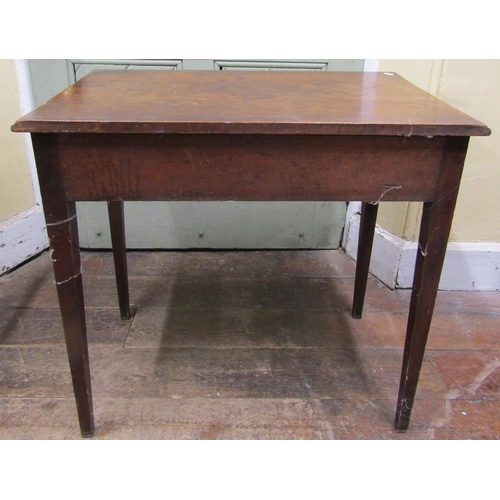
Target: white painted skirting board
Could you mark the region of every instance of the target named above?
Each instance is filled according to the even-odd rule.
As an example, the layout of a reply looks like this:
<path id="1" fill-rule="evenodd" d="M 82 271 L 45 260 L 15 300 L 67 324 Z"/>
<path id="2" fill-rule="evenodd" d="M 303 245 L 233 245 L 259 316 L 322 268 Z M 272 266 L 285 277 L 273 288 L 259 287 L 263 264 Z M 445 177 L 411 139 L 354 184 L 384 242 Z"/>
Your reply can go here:
<path id="1" fill-rule="evenodd" d="M 46 233 L 44 215 L 41 206 L 35 205 L 34 207 L 0 224 L 0 275 L 20 264 L 29 258 L 39 253 L 49 246 Z"/>
<path id="2" fill-rule="evenodd" d="M 453 243 L 449 243 L 439 287 L 442 290 L 479 291 L 500 291 L 500 243 Z M 375 234 L 370 269 L 371 273 L 392 289 L 397 288 L 412 288 L 413 273 L 417 249 L 417 243 L 407 241 L 392 234 L 377 226 Z M 359 213 L 355 213 L 356 205 L 347 214 L 351 217 L 346 224 L 343 246 L 346 252 L 351 258 L 356 259 L 360 218 Z"/>

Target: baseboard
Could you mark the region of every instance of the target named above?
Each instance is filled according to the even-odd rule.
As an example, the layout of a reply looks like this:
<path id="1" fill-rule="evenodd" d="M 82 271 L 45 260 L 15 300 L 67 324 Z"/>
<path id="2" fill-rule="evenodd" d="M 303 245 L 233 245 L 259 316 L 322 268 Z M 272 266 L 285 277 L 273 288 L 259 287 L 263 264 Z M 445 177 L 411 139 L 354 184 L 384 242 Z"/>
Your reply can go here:
<path id="1" fill-rule="evenodd" d="M 35 205 L 34 207 L 0 224 L 0 275 L 15 267 L 31 257 L 39 253 L 48 247 L 48 243 L 45 226 L 45 221 L 43 211 L 39 205 Z"/>
<path id="2" fill-rule="evenodd" d="M 471 291 L 500 291 L 500 243 L 479 243 L 449 243 L 440 282 L 439 289 L 444 290 Z M 397 288 L 412 288 L 413 273 L 417 249 L 417 243 L 407 241 L 392 234 L 377 226 L 375 234 L 370 269 L 371 273 L 392 289 Z M 346 229 L 346 234 L 344 240 L 344 249 L 350 257 L 356 260 L 360 217 L 359 213 L 352 215 Z"/>

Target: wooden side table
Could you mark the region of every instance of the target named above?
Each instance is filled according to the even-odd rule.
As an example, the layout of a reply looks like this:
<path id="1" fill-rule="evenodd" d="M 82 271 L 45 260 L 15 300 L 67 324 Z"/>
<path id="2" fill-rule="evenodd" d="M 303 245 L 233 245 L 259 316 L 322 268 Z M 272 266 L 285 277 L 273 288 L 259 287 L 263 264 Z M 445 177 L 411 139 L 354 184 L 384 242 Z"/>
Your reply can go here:
<path id="1" fill-rule="evenodd" d="M 129 309 L 123 214 L 123 200 L 353 201 L 363 201 L 352 316 L 361 318 L 378 205 L 380 201 L 420 201 L 424 203 L 394 428 L 401 431 L 408 428 L 460 182 L 461 175 L 470 136 L 489 135 L 490 131 L 485 125 L 456 110 L 392 73 L 260 72 L 199 72 L 95 71 L 13 124 L 12 131 L 31 133 L 39 179 L 76 402 L 82 435 L 89 438 L 94 432 L 94 423 L 75 201 L 108 201 L 121 316 L 128 319 Z"/>

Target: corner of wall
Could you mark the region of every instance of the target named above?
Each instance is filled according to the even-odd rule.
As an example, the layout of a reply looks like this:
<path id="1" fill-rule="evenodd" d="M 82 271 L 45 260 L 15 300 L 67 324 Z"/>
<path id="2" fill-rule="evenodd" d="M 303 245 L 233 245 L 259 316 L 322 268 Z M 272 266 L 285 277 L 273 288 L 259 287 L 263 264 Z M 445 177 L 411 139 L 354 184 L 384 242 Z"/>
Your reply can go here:
<path id="1" fill-rule="evenodd" d="M 0 275 L 15 267 L 31 257 L 39 253 L 48 247 L 48 243 L 36 169 L 32 147 L 29 134 L 23 134 L 26 140 L 19 143 L 24 144 L 26 149 L 32 186 L 34 194 L 34 206 L 4 221 L 0 221 Z M 34 108 L 30 74 L 27 60 L 14 60 L 14 64 L 17 81 L 19 104 L 21 114 L 25 114 Z"/>
<path id="2" fill-rule="evenodd" d="M 439 290 L 472 291 L 500 291 L 500 243 L 457 243 L 451 242 L 448 246 L 439 286 Z M 371 273 L 391 289 L 412 287 L 415 262 L 418 244 L 413 241 L 409 241 L 390 233 L 377 225 L 375 233 L 370 268 Z M 356 261 L 360 218 L 360 214 L 352 210 L 348 212 L 349 219 L 346 223 L 346 229 L 342 247 L 349 256 Z"/>

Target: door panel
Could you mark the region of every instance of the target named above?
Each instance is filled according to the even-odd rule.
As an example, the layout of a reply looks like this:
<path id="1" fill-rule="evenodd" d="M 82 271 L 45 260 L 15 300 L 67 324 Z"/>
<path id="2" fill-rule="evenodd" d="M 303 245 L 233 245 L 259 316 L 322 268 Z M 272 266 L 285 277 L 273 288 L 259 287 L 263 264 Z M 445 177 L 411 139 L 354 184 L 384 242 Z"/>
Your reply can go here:
<path id="1" fill-rule="evenodd" d="M 225 70 L 287 70 L 326 71 L 362 71 L 362 60 L 283 60 L 279 61 L 275 60 L 214 60 L 214 69 Z"/>
<path id="2" fill-rule="evenodd" d="M 95 70 L 132 70 L 136 69 L 147 70 L 174 70 L 182 68 L 182 60 L 174 60 L 172 61 L 162 61 L 161 64 L 153 64 L 145 62 L 144 64 L 139 64 L 138 62 L 130 61 L 102 62 L 89 63 L 72 61 L 74 68 L 74 77 L 76 81 L 82 78 L 92 71 Z"/>
<path id="3" fill-rule="evenodd" d="M 299 70 L 310 71 L 326 71 L 328 66 L 328 62 L 300 62 L 258 61 L 215 61 L 216 69 L 223 70 L 249 70 L 251 71 L 262 70 L 266 71 L 271 70 L 275 71 L 278 70 L 291 70 L 295 71 Z"/>
<path id="4" fill-rule="evenodd" d="M 345 219 L 346 202 L 241 202 L 225 201 L 216 202 L 125 202 L 127 237 L 127 247 L 131 249 L 160 248 L 166 249 L 199 248 L 230 249 L 274 248 L 321 249 L 339 247 Z M 284 71 L 288 70 L 319 71 L 362 71 L 364 60 L 190 60 L 172 59 L 168 60 L 63 60 L 31 61 L 33 85 L 36 100 L 37 88 L 41 89 L 39 93 L 45 100 L 58 92 L 50 93 L 51 74 L 58 74 L 54 67 L 62 68 L 59 73 L 67 75 L 67 85 L 63 81 L 53 82 L 58 91 L 95 69 L 126 70 L 142 69 L 155 70 L 181 70 L 185 69 L 237 71 L 260 70 Z M 77 203 L 80 244 L 82 248 L 111 248 L 106 204 L 97 202 Z"/>
<path id="5" fill-rule="evenodd" d="M 337 248 L 339 238 L 337 225 L 332 224 L 332 220 L 345 220 L 345 204 L 334 202 L 304 203 L 282 202 L 228 202 L 126 202 L 125 207 L 127 247 L 137 249 L 160 248 L 215 248 L 256 249 L 289 248 L 306 249 Z M 79 230 L 86 234 L 89 248 L 110 248 L 111 244 L 106 203 L 100 202 L 80 203 L 78 208 Z"/>

